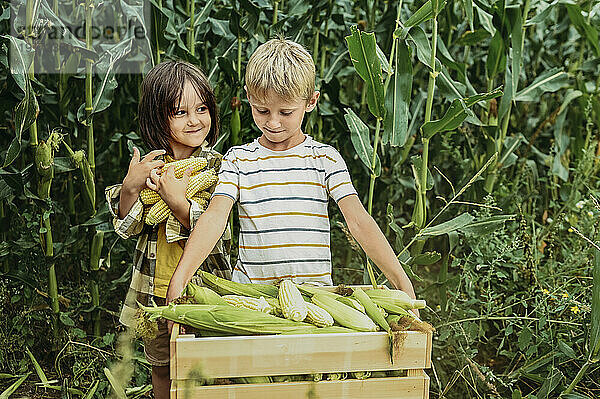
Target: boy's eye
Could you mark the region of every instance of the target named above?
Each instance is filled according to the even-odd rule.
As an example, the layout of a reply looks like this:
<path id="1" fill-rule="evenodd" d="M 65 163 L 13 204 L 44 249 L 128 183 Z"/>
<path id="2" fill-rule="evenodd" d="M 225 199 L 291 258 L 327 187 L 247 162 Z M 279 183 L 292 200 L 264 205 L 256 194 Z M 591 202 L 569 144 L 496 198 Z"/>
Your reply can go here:
<path id="1" fill-rule="evenodd" d="M 289 116 L 291 115 L 293 111 L 287 111 L 286 112 L 282 112 L 280 113 L 284 116 Z"/>
<path id="2" fill-rule="evenodd" d="M 268 112 L 268 110 L 263 110 L 257 109 L 257 112 L 261 114 L 267 114 Z"/>

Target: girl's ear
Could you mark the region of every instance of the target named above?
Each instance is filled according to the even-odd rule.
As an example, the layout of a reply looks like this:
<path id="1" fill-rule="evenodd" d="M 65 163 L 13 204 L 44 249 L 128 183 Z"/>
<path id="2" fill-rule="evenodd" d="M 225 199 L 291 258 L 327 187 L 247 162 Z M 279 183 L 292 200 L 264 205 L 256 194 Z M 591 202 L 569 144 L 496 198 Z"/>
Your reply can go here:
<path id="1" fill-rule="evenodd" d="M 313 95 L 309 100 L 306 106 L 306 112 L 311 112 L 316 106 L 318 100 L 320 96 L 320 92 L 319 91 L 315 91 L 313 94 Z"/>

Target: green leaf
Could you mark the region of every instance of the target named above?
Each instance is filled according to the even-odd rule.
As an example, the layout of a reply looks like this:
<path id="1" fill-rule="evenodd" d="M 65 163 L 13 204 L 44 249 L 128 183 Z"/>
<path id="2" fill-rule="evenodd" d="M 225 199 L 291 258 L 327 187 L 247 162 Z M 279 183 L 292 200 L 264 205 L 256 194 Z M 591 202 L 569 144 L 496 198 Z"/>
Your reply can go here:
<path id="1" fill-rule="evenodd" d="M 437 252 L 426 252 L 416 256 L 413 258 L 411 263 L 418 265 L 429 265 L 433 264 L 437 262 L 441 259 L 441 255 Z"/>
<path id="2" fill-rule="evenodd" d="M 434 16 L 432 4 L 431 0 L 429 0 L 407 19 L 404 24 L 403 24 L 405 28 L 409 28 L 413 26 L 420 25 L 421 23 L 433 18 Z M 444 8 L 446 4 L 446 0 L 440 1 L 438 0 L 437 5 L 437 10 L 435 14 L 436 16 Z M 400 34 L 397 35 L 400 36 Z"/>
<path id="3" fill-rule="evenodd" d="M 593 274 L 592 299 L 591 302 L 591 321 L 590 340 L 588 345 L 589 351 L 588 357 L 591 361 L 596 362 L 600 361 L 600 251 L 594 249 Z"/>
<path id="4" fill-rule="evenodd" d="M 15 81 L 24 92 L 24 97 L 15 108 L 14 123 L 15 121 L 15 138 L 11 141 L 2 167 L 8 167 L 17 157 L 20 153 L 21 147 L 22 134 L 26 130 L 36 121 L 39 111 L 39 106 L 29 79 L 27 73 L 33 59 L 33 51 L 25 41 L 16 38 L 12 36 L 2 35 L 1 37 L 10 40 L 11 68 L 11 73 Z"/>
<path id="5" fill-rule="evenodd" d="M 499 96 L 503 93 L 498 89 L 491 92 L 478 94 L 467 98 L 454 100 L 442 118 L 439 120 L 430 121 L 424 124 L 421 129 L 424 138 L 432 138 L 436 133 L 453 130 L 460 126 L 467 116 L 469 111 L 468 108 L 480 101 L 485 101 Z"/>
<path id="6" fill-rule="evenodd" d="M 0 399 L 9 399 L 10 397 L 20 386 L 27 378 L 31 373 L 32 372 L 28 372 L 28 373 L 22 376 L 5 390 L 1 393 L 0 394 Z"/>
<path id="7" fill-rule="evenodd" d="M 125 392 L 123 388 L 118 381 L 112 374 L 109 369 L 105 367 L 103 370 L 115 394 L 118 399 L 127 399 Z"/>
<path id="8" fill-rule="evenodd" d="M 409 48 L 403 40 L 398 40 L 396 54 L 394 60 L 394 68 L 395 72 L 390 81 L 391 85 L 387 88 L 386 97 L 386 117 L 384 121 L 384 132 L 382 141 L 383 145 L 388 143 L 392 146 L 404 146 L 408 137 L 408 128 L 409 110 L 412 88 L 412 66 Z"/>
<path id="9" fill-rule="evenodd" d="M 505 51 L 505 47 L 501 32 L 498 29 L 491 40 L 490 44 L 487 58 L 486 63 L 486 67 L 488 79 L 494 79 L 497 74 L 503 70 L 505 63 L 506 56 Z"/>
<path id="10" fill-rule="evenodd" d="M 476 235 L 482 235 L 490 233 L 494 231 L 503 226 L 506 221 L 514 219 L 514 215 L 497 215 L 482 219 L 478 220 L 472 223 L 468 224 L 464 226 L 459 229 L 461 232 Z"/>
<path id="11" fill-rule="evenodd" d="M 574 350 L 567 343 L 560 339 L 558 341 L 558 349 L 570 359 L 574 359 L 578 357 L 577 356 Z"/>
<path id="12" fill-rule="evenodd" d="M 531 330 L 527 327 L 524 327 L 518 335 L 518 346 L 521 351 L 524 351 L 529 345 L 531 341 L 533 335 Z"/>
<path id="13" fill-rule="evenodd" d="M 521 70 L 523 43 L 523 32 L 521 10 L 520 8 L 511 8 L 507 10 L 508 17 L 513 27 L 511 36 L 512 58 L 512 92 L 511 97 L 514 97 L 518 88 L 519 78 Z"/>
<path id="14" fill-rule="evenodd" d="M 476 29 L 478 30 L 464 32 L 462 36 L 457 39 L 456 45 L 467 46 L 477 45 L 489 37 L 491 34 L 484 29 Z"/>
<path id="15" fill-rule="evenodd" d="M 537 393 L 537 399 L 546 399 L 556 388 L 559 384 L 564 378 L 562 372 L 553 366 L 544 381 L 540 389 Z"/>
<path id="16" fill-rule="evenodd" d="M 598 37 L 598 31 L 593 26 L 586 22 L 581 9 L 578 5 L 572 4 L 565 4 L 569 17 L 571 21 L 580 34 L 586 38 L 588 42 L 592 45 L 596 57 L 600 57 L 600 45 Z"/>
<path id="17" fill-rule="evenodd" d="M 71 319 L 67 313 L 61 312 L 59 316 L 60 320 L 63 324 L 67 326 L 72 327 L 75 325 L 74 321 Z"/>
<path id="18" fill-rule="evenodd" d="M 384 118 L 385 112 L 383 78 L 381 64 L 377 55 L 375 37 L 374 33 L 368 33 L 360 32 L 354 25 L 351 29 L 352 34 L 345 37 L 352 62 L 358 74 L 366 82 L 367 98 L 367 102 L 371 113 L 377 117 Z"/>
<path id="19" fill-rule="evenodd" d="M 422 156 L 411 156 L 411 162 L 413 167 L 413 171 L 415 179 L 416 185 L 418 185 L 420 181 L 420 177 L 422 172 Z M 428 168 L 427 175 L 426 190 L 432 190 L 434 183 L 433 176 Z"/>
<path id="20" fill-rule="evenodd" d="M 378 156 L 376 154 L 375 170 L 373 170 L 371 165 L 373 154 L 373 148 L 370 142 L 370 136 L 368 127 L 362 121 L 354 112 L 352 109 L 346 108 L 344 117 L 351 133 L 351 140 L 355 150 L 361 160 L 369 170 L 377 176 L 379 176 L 381 172 L 381 164 Z"/>
<path id="21" fill-rule="evenodd" d="M 419 232 L 418 236 L 426 237 L 430 237 L 442 235 L 447 234 L 460 229 L 469 224 L 474 220 L 474 217 L 468 213 L 464 213 L 448 221 L 439 224 L 435 226 L 428 227 Z"/>
<path id="22" fill-rule="evenodd" d="M 564 87 L 569 86 L 569 77 L 567 73 L 558 68 L 554 68 L 543 73 L 537 77 L 531 85 L 518 92 L 513 100 L 518 101 L 533 101 L 538 102 L 542 94 L 546 92 L 555 92 Z"/>
<path id="23" fill-rule="evenodd" d="M 48 385 L 48 380 L 43 370 L 31 352 L 28 347 L 25 347 L 26 352 L 30 359 L 39 378 L 43 385 Z"/>

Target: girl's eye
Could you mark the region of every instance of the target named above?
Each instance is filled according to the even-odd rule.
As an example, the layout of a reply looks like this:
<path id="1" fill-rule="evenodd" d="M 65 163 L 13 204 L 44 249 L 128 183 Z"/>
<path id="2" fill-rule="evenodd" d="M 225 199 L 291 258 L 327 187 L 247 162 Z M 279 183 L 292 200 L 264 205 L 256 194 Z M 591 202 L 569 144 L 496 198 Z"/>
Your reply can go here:
<path id="1" fill-rule="evenodd" d="M 185 111 L 183 110 L 177 110 L 174 115 L 176 116 L 180 116 L 185 114 Z"/>
<path id="2" fill-rule="evenodd" d="M 205 106 L 200 106 L 202 107 L 198 107 L 197 111 L 202 113 L 203 112 L 207 111 L 209 109 Z"/>

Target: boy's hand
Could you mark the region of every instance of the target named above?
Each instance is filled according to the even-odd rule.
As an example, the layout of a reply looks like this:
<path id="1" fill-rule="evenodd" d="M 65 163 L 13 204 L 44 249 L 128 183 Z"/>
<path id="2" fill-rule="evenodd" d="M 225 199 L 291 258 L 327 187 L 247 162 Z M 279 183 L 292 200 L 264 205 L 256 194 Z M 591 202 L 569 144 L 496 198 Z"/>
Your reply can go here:
<path id="1" fill-rule="evenodd" d="M 171 278 L 167 292 L 165 300 L 165 304 L 167 305 L 174 300 L 180 297 L 185 287 L 175 281 Z M 169 335 L 171 334 L 174 322 L 167 320 L 167 324 Z M 181 333 L 183 334 L 186 332 L 182 328 Z"/>
<path id="2" fill-rule="evenodd" d="M 122 189 L 128 193 L 137 195 L 146 185 L 146 180 L 150 175 L 152 170 L 162 167 L 164 165 L 164 161 L 160 160 L 155 160 L 156 157 L 165 153 L 165 150 L 155 150 L 150 152 L 141 159 L 139 149 L 134 146 L 132 155 L 127 174 L 123 180 Z"/>
<path id="3" fill-rule="evenodd" d="M 190 176 L 192 172 L 191 168 L 185 170 L 181 180 L 175 176 L 175 169 L 172 165 L 163 170 L 163 174 L 159 175 L 156 169 L 151 170 L 150 176 L 146 180 L 146 186 L 151 189 L 157 192 L 160 196 L 172 210 L 176 210 L 179 207 L 187 207 L 188 203 L 186 197 L 186 192 L 189 182 Z"/>

